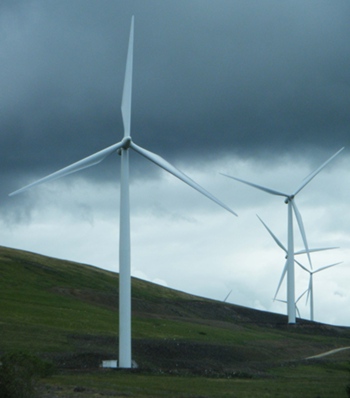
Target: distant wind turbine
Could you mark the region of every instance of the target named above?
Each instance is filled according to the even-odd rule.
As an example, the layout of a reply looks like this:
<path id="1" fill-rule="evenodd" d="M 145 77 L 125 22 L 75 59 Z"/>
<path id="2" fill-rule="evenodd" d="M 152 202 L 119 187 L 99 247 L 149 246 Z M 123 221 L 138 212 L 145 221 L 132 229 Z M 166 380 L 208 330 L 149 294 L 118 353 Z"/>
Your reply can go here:
<path id="1" fill-rule="evenodd" d="M 288 251 L 287 249 L 276 236 L 261 218 L 257 215 L 257 216 L 268 232 L 280 248 L 284 251 L 286 255 L 285 256 L 286 260 L 288 257 Z M 325 248 L 319 248 L 309 249 L 308 251 L 304 250 L 299 250 L 301 251 L 294 252 L 294 255 L 298 255 L 315 252 L 328 250 L 337 249 L 337 247 L 329 247 Z M 283 269 L 281 277 L 278 284 L 276 292 L 274 298 L 275 301 L 282 283 L 287 272 L 288 261 L 287 259 Z M 296 302 L 300 301 L 300 296 L 297 301 Z"/>
<path id="2" fill-rule="evenodd" d="M 306 177 L 298 188 L 294 192 L 290 194 L 268 188 L 222 173 L 221 174 L 227 177 L 251 186 L 258 189 L 274 195 L 285 197 L 285 202 L 288 206 L 288 242 L 287 271 L 288 269 L 287 278 L 287 301 L 288 323 L 293 324 L 296 322 L 295 309 L 295 286 L 294 263 L 294 244 L 293 221 L 293 210 L 297 221 L 299 228 L 309 260 L 310 266 L 312 269 L 311 259 L 309 253 L 309 249 L 301 216 L 295 202 L 295 197 L 319 172 L 335 157 L 345 148 L 342 148 L 332 156 L 317 169 Z"/>
<path id="3" fill-rule="evenodd" d="M 299 266 L 308 273 L 309 273 L 309 284 L 307 289 L 303 294 L 302 296 L 307 293 L 307 297 L 306 302 L 306 304 L 310 298 L 310 320 L 314 322 L 314 304 L 313 283 L 313 275 L 316 273 L 335 266 L 341 263 L 341 262 L 336 263 L 326 266 L 320 268 L 316 270 L 310 270 L 301 264 L 300 262 L 296 261 Z"/>
<path id="4" fill-rule="evenodd" d="M 10 194 L 10 196 L 20 193 L 36 185 L 65 176 L 91 166 L 98 164 L 113 153 L 117 152 L 121 157 L 120 209 L 119 272 L 120 276 L 119 283 L 119 367 L 124 368 L 131 368 L 132 364 L 131 351 L 131 283 L 130 260 L 130 217 L 129 194 L 129 148 L 138 153 L 181 180 L 233 214 L 237 214 L 211 194 L 161 157 L 135 144 L 130 137 L 131 116 L 132 79 L 133 57 L 134 19 L 132 16 L 129 40 L 121 109 L 124 128 L 124 136 L 121 141 L 94 154 L 60 170 L 20 189 Z"/>

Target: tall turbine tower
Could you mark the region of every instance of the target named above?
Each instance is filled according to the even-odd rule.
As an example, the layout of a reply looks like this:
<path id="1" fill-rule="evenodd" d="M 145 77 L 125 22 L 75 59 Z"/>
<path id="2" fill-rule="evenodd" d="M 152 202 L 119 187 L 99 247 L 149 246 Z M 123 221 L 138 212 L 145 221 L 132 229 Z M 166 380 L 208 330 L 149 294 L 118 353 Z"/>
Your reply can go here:
<path id="1" fill-rule="evenodd" d="M 285 197 L 285 202 L 288 206 L 288 225 L 287 229 L 288 235 L 288 240 L 287 271 L 288 269 L 287 278 L 287 301 L 288 323 L 294 324 L 296 320 L 295 309 L 295 286 L 294 263 L 294 244 L 293 221 L 293 211 L 299 227 L 299 228 L 309 260 L 310 266 L 312 268 L 306 236 L 301 216 L 295 202 L 295 197 L 319 172 L 335 157 L 345 148 L 342 148 L 337 152 L 317 169 L 304 179 L 302 183 L 294 192 L 290 194 L 268 188 L 225 174 L 221 173 L 223 175 L 258 189 L 274 195 Z"/>
<path id="2" fill-rule="evenodd" d="M 310 298 L 310 320 L 314 322 L 314 303 L 313 282 L 313 274 L 335 266 L 341 263 L 341 262 L 336 263 L 326 266 L 325 266 L 313 271 L 308 269 L 300 263 L 301 262 L 296 261 L 299 266 L 308 273 L 309 273 L 309 284 L 307 290 L 302 294 L 304 295 L 307 291 L 307 298 L 306 303 Z"/>
<path id="3" fill-rule="evenodd" d="M 96 165 L 113 153 L 118 153 L 121 157 L 120 211 L 119 269 L 120 273 L 119 287 L 119 367 L 124 368 L 131 368 L 132 364 L 131 349 L 131 283 L 130 260 L 130 218 L 129 195 L 129 149 L 133 150 L 181 180 L 230 212 L 235 215 L 237 214 L 211 194 L 183 173 L 161 157 L 135 144 L 130 136 L 131 114 L 132 75 L 133 59 L 134 18 L 132 16 L 129 40 L 125 75 L 121 109 L 124 128 L 124 136 L 121 141 L 94 154 L 60 170 L 20 189 L 10 194 L 10 196 L 20 193 L 36 185 L 65 176 L 91 166 Z"/>

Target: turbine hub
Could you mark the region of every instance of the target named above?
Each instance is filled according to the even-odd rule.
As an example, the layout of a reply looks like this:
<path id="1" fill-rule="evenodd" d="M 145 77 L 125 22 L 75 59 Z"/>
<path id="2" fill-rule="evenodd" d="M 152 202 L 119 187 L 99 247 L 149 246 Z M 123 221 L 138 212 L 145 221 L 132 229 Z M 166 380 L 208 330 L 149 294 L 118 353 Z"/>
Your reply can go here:
<path id="1" fill-rule="evenodd" d="M 128 149 L 130 146 L 132 140 L 130 136 L 126 137 L 124 137 L 122 141 L 122 148 L 124 149 Z"/>
<path id="2" fill-rule="evenodd" d="M 120 157 L 123 149 L 126 150 L 129 148 L 132 140 L 130 136 L 128 137 L 124 137 L 122 141 L 121 140 L 122 146 L 122 147 L 117 150 L 117 153 Z"/>

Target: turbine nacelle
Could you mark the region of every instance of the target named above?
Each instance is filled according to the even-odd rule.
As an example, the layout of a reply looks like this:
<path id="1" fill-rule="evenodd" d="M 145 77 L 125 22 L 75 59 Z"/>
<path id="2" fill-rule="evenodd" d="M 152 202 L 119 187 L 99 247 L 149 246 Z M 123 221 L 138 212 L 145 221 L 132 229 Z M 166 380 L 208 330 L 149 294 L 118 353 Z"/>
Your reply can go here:
<path id="1" fill-rule="evenodd" d="M 286 204 L 287 204 L 293 200 L 295 196 L 296 195 L 289 195 L 291 196 L 287 196 L 284 202 Z"/>

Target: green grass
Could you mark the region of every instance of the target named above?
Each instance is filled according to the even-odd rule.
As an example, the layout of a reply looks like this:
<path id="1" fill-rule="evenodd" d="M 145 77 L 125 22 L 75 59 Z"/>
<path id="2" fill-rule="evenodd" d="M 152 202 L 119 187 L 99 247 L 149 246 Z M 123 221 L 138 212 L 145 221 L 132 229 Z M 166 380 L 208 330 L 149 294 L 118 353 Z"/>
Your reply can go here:
<path id="1" fill-rule="evenodd" d="M 74 396 L 73 389 L 78 386 L 85 388 L 84 397 L 93 397 L 98 392 L 103 393 L 105 397 L 114 396 L 143 397 L 162 397 L 203 398 L 208 397 L 217 398 L 221 397 L 248 398 L 264 397 L 273 398 L 317 398 L 337 398 L 346 397 L 345 388 L 349 381 L 349 372 L 347 364 L 343 364 L 341 368 L 335 369 L 330 365 L 307 365 L 290 366 L 271 370 L 271 377 L 257 378 L 216 378 L 190 377 L 144 374 L 133 374 L 129 372 L 114 371 L 98 372 L 88 375 L 80 374 L 56 376 L 44 381 L 49 384 L 64 387 L 61 392 L 65 397 Z"/>

